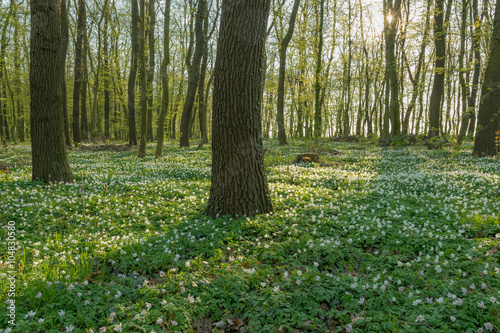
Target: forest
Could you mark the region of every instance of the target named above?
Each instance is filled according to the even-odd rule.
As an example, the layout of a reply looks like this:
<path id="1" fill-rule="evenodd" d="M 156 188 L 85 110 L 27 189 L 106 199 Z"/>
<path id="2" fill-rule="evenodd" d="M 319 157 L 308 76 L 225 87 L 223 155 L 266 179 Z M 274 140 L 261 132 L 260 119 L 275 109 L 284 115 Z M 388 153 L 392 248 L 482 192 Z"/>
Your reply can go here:
<path id="1" fill-rule="evenodd" d="M 499 332 L 500 323 L 500 0 L 236 0 L 77 0 L 3 0 L 0 9 L 0 332 L 189 332 L 194 333 L 257 332 L 289 333 L 311 332 Z"/>

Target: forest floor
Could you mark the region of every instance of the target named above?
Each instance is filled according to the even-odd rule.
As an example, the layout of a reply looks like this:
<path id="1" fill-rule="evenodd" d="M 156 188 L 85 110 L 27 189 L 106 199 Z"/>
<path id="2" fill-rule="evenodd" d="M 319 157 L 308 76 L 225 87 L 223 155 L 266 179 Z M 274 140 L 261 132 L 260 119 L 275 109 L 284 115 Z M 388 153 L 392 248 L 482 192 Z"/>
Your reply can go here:
<path id="1" fill-rule="evenodd" d="M 321 164 L 291 165 L 297 154 L 309 151 L 306 143 L 295 142 L 281 148 L 274 142 L 266 142 L 266 165 L 274 213 L 250 218 L 209 218 L 201 215 L 209 194 L 211 154 L 209 147 L 184 149 L 168 144 L 161 159 L 154 159 L 154 144 L 148 145 L 148 158 L 136 159 L 136 150 L 71 149 L 69 156 L 75 179 L 73 183 L 48 185 L 31 181 L 30 150 L 28 144 L 0 149 L 0 161 L 7 167 L 0 170 L 0 291 L 0 332 L 277 332 L 477 332 L 500 331 L 500 161 L 496 158 L 472 158 L 470 144 L 459 150 L 429 151 L 422 147 L 382 148 L 360 143 L 324 143 Z M 19 243 L 14 260 L 8 258 L 8 226 L 16 231 Z M 10 325 L 8 297 L 15 301 L 15 328 Z M 331 149 L 341 151 L 340 155 L 328 154 Z"/>

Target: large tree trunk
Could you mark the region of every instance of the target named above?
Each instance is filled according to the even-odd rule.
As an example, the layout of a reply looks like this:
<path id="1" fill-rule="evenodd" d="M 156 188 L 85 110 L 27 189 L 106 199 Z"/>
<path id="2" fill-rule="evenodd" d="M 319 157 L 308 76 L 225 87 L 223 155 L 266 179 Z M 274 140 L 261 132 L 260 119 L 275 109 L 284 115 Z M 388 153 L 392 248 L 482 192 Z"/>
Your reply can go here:
<path id="1" fill-rule="evenodd" d="M 181 134 L 180 141 L 180 147 L 189 147 L 189 139 L 190 135 L 189 130 L 192 110 L 194 105 L 199 78 L 200 66 L 203 50 L 203 27 L 204 15 L 207 15 L 207 4 L 206 0 L 199 0 L 195 22 L 195 48 L 191 65 L 189 68 L 188 79 L 188 89 L 186 95 L 186 99 L 183 110 L 180 127 Z"/>
<path id="2" fill-rule="evenodd" d="M 31 98 L 30 107 L 32 158 L 32 179 L 48 182 L 64 181 L 68 182 L 73 179 L 65 146 L 64 131 L 64 125 L 62 115 L 62 93 L 60 87 L 60 71 L 62 51 L 61 44 L 61 5 L 60 0 L 31 0 L 31 7 L 30 67 L 30 92 Z"/>
<path id="3" fill-rule="evenodd" d="M 443 21 L 444 15 L 444 0 L 436 0 L 434 12 L 434 32 L 435 54 L 434 82 L 433 85 L 429 105 L 429 131 L 428 135 L 430 140 L 428 146 L 430 149 L 437 147 L 431 139 L 439 137 L 441 126 L 442 99 L 444 92 L 445 66 L 445 57 L 446 43 L 445 39 L 446 31 Z"/>
<path id="4" fill-rule="evenodd" d="M 498 148 L 496 138 L 500 136 L 500 78 L 499 74 L 500 70 L 500 0 L 497 0 L 494 21 L 494 27 L 489 60 L 485 73 L 481 94 L 481 101 L 478 114 L 478 122 L 473 153 L 476 156 L 495 156 L 498 152 Z"/>
<path id="5" fill-rule="evenodd" d="M 164 134 L 164 124 L 167 112 L 169 105 L 169 89 L 168 85 L 169 81 L 168 72 L 168 67 L 170 60 L 169 46 L 170 44 L 170 16 L 171 0 L 166 0 L 165 3 L 164 34 L 164 42 L 163 46 L 164 52 L 164 58 L 161 65 L 162 91 L 162 98 L 161 111 L 158 123 L 158 138 L 155 157 L 159 159 L 162 155 L 163 150 Z"/>
<path id="6" fill-rule="evenodd" d="M 287 32 L 285 36 L 281 42 L 279 50 L 279 57 L 280 63 L 278 83 L 277 108 L 277 117 L 278 133 L 279 145 L 286 145 L 286 136 L 284 120 L 284 107 L 285 85 L 286 63 L 286 58 L 288 46 L 291 40 L 294 31 L 297 13 L 299 8 L 300 0 L 294 0 L 294 2 L 291 14 Z"/>
<path id="7" fill-rule="evenodd" d="M 132 15 L 131 22 L 131 48 L 132 46 L 131 55 L 131 64 L 129 76 L 128 81 L 128 108 L 129 112 L 128 116 L 129 126 L 129 144 L 133 145 L 137 145 L 136 121 L 135 102 L 135 85 L 137 73 L 137 69 L 138 43 L 138 23 L 139 17 L 137 0 L 132 0 L 131 17 Z"/>
<path id="8" fill-rule="evenodd" d="M 74 79 L 73 102 L 73 119 L 72 123 L 73 131 L 73 140 L 75 145 L 77 146 L 81 143 L 80 128 L 80 112 L 79 105 L 81 88 L 82 70 L 82 56 L 83 48 L 84 36 L 86 32 L 86 15 L 85 0 L 79 0 L 78 4 L 79 8 L 77 22 L 77 38 L 75 48 L 75 70 Z"/>
<path id="9" fill-rule="evenodd" d="M 264 164 L 264 153 L 262 143 L 261 118 L 259 106 L 262 58 L 265 42 L 267 18 L 269 14 L 270 0 L 223 0 L 222 13 L 214 74 L 212 145 L 213 158 L 212 165 L 212 179 L 209 202 L 204 213 L 213 217 L 229 214 L 236 216 L 245 215 L 250 216 L 271 212 L 272 206 L 269 195 Z"/>

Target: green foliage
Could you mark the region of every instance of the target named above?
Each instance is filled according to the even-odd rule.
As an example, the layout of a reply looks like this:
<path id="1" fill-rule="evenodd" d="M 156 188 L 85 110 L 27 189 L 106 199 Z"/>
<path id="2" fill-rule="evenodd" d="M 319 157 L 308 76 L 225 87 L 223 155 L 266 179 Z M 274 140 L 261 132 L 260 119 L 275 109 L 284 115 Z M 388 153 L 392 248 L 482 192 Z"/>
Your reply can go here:
<path id="1" fill-rule="evenodd" d="M 298 153 L 307 151 L 307 145 L 298 141 L 282 148 L 274 142 L 266 142 L 266 161 L 269 185 L 275 213 L 249 218 L 209 218 L 201 215 L 208 196 L 210 184 L 210 149 L 198 151 L 167 147 L 162 159 L 154 161 L 153 144 L 148 149 L 148 157 L 139 161 L 135 152 L 91 152 L 77 149 L 70 152 L 70 161 L 77 177 L 74 183 L 47 185 L 30 181 L 30 168 L 22 165 L 12 167 L 7 178 L 3 177 L 0 191 L 1 230 L 5 230 L 8 221 L 14 221 L 19 242 L 16 257 L 16 332 L 96 332 L 103 327 L 112 332 L 191 332 L 230 331 L 245 325 L 246 332 L 322 332 L 337 331 L 368 332 L 474 332 L 499 327 L 500 272 L 499 259 L 500 166 L 495 159 L 471 158 L 469 149 L 429 151 L 419 147 L 381 148 L 365 143 L 322 143 L 322 151 L 339 150 L 341 155 L 321 154 L 322 163 L 312 168 L 289 164 Z M 1 265 L 0 311 L 6 312 L 8 266 Z M 17 156 L 5 151 L 0 158 L 11 166 Z M 30 151 L 24 146 L 15 149 L 27 159 Z M 0 328 L 7 328 L 9 317 L 1 316 Z M 1 246 L 0 255 L 5 262 L 7 247 Z"/>

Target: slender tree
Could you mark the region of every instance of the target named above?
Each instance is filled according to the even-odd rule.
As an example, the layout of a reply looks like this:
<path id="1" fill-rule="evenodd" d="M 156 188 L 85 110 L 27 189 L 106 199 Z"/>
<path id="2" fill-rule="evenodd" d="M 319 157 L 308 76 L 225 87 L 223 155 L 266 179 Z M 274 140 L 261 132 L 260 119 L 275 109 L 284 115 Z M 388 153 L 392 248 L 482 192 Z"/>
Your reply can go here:
<path id="1" fill-rule="evenodd" d="M 147 86 L 146 58 L 145 49 L 145 42 L 146 37 L 145 28 L 146 23 L 145 10 L 145 0 L 140 0 L 140 9 L 139 32 L 139 51 L 140 80 L 141 94 L 140 98 L 141 112 L 141 120 L 140 143 L 138 157 L 142 158 L 146 156 L 146 146 L 147 124 L 148 109 Z"/>
<path id="2" fill-rule="evenodd" d="M 196 93 L 198 85 L 200 70 L 200 66 L 203 53 L 203 27 L 204 15 L 207 15 L 207 4 L 206 0 L 198 0 L 198 6 L 195 21 L 195 48 L 192 61 L 189 68 L 188 77 L 188 89 L 186 95 L 186 99 L 183 110 L 180 128 L 181 132 L 180 147 L 189 147 L 189 139 L 190 135 L 189 130 L 192 112 L 196 96 Z"/>
<path id="3" fill-rule="evenodd" d="M 73 128 L 73 143 L 77 146 L 81 143 L 80 128 L 80 103 L 79 105 L 81 88 L 82 70 L 82 58 L 83 46 L 86 30 L 86 7 L 85 0 L 79 0 L 78 3 L 77 32 L 77 38 L 75 46 L 75 71 L 73 97 L 73 122 L 72 120 Z"/>
<path id="4" fill-rule="evenodd" d="M 321 71 L 323 67 L 322 59 L 323 43 L 324 38 L 323 34 L 324 22 L 324 10 L 325 0 L 317 0 L 316 7 L 318 23 L 316 35 L 317 41 L 316 67 L 315 76 L 315 101 L 314 124 L 314 137 L 319 139 L 322 135 L 323 126 L 321 109 Z M 319 5 L 319 9 L 317 8 Z"/>
<path id="5" fill-rule="evenodd" d="M 137 0 L 132 0 L 131 15 L 132 15 L 131 22 L 131 63 L 128 81 L 128 108 L 129 112 L 128 116 L 129 126 L 128 136 L 129 140 L 129 144 L 133 145 L 137 145 L 136 123 L 135 100 L 135 87 L 137 72 L 138 52 L 139 44 L 138 39 L 139 35 L 138 28 L 139 17 Z"/>
<path id="6" fill-rule="evenodd" d="M 163 42 L 164 57 L 161 66 L 162 92 L 162 96 L 161 111 L 158 123 L 158 138 L 156 150 L 156 158 L 161 158 L 163 150 L 164 132 L 164 125 L 167 112 L 169 105 L 169 83 L 168 68 L 170 61 L 170 20 L 171 4 L 171 0 L 165 0 L 165 8 L 164 27 L 163 31 L 164 43 Z"/>
<path id="7" fill-rule="evenodd" d="M 286 60 L 287 54 L 287 50 L 292 37 L 294 31 L 297 14 L 299 8 L 300 0 L 294 0 L 294 2 L 288 26 L 287 32 L 280 44 L 279 51 L 279 59 L 280 63 L 279 72 L 278 85 L 277 108 L 278 139 L 280 145 L 286 144 L 286 136 L 284 120 L 284 108 L 285 86 Z"/>
<path id="8" fill-rule="evenodd" d="M 55 181 L 63 181 L 68 182 L 73 179 L 65 146 L 64 131 L 64 124 L 62 115 L 63 103 L 60 85 L 60 70 L 62 53 L 61 40 L 61 0 L 31 0 L 31 7 L 30 67 L 30 90 L 31 100 L 30 104 L 31 114 L 30 118 L 32 154 L 32 179 L 48 182 Z"/>
<path id="9" fill-rule="evenodd" d="M 227 214 L 252 216 L 272 211 L 264 165 L 264 153 L 262 142 L 260 107 L 260 98 L 261 70 L 263 63 L 263 50 L 265 46 L 266 27 L 270 6 L 270 0 L 224 0 L 222 4 L 222 12 L 214 73 L 213 112 L 212 138 L 213 142 L 212 180 L 209 199 L 205 214 L 213 217 Z"/>
<path id="10" fill-rule="evenodd" d="M 148 5 L 148 13 L 149 19 L 147 33 L 148 39 L 149 59 L 147 76 L 148 98 L 148 105 L 147 128 L 147 141 L 153 141 L 153 98 L 154 100 L 153 82 L 155 70 L 156 61 L 155 56 L 155 29 L 156 21 L 155 0 L 149 0 Z"/>
<path id="11" fill-rule="evenodd" d="M 473 152 L 474 156 L 495 156 L 498 152 L 498 147 L 495 142 L 500 135 L 500 79 L 499 75 L 500 69 L 500 0 L 497 0 L 494 18 L 494 25 L 493 34 L 490 46 L 489 60 L 485 72 L 481 93 L 481 101 L 478 114 L 478 123 Z"/>

